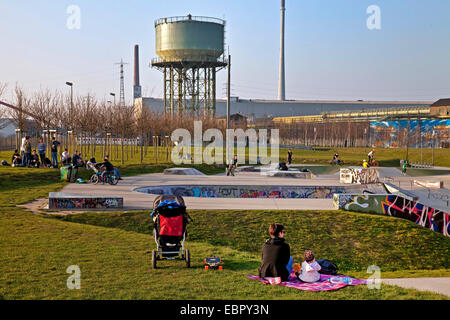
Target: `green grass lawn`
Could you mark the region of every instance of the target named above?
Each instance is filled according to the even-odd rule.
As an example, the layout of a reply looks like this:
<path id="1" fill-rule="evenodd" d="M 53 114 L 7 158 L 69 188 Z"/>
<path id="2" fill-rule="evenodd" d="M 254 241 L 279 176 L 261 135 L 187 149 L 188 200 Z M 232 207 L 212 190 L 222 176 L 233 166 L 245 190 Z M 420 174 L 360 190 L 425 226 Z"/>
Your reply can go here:
<path id="1" fill-rule="evenodd" d="M 367 159 L 367 155 L 371 149 L 369 148 L 325 148 L 320 147 L 310 150 L 292 149 L 294 159 L 292 163 L 329 164 L 332 159 L 335 152 L 337 152 L 346 165 L 361 165 L 363 160 Z M 406 159 L 406 148 L 393 148 L 386 149 L 380 148 L 376 148 L 375 160 L 379 162 L 380 166 L 396 167 L 400 167 L 400 160 Z M 431 164 L 432 156 L 432 149 L 410 149 L 408 151 L 408 157 L 410 162 L 419 162 L 421 159 Z M 450 167 L 450 149 L 434 149 L 434 165 L 439 166 Z M 287 157 L 287 149 L 280 149 L 280 158 L 285 161 Z"/>
<path id="2" fill-rule="evenodd" d="M 195 222 L 190 225 L 187 244 L 192 256 L 192 269 L 186 269 L 183 262 L 160 262 L 157 270 L 151 269 L 151 250 L 155 248 L 148 212 L 108 213 L 86 213 L 72 216 L 53 218 L 33 214 L 16 205 L 48 196 L 48 192 L 60 190 L 66 184 L 60 181 L 58 170 L 0 167 L 0 297 L 4 299 L 267 299 L 367 299 L 449 299 L 441 295 L 393 286 L 383 285 L 381 290 L 370 290 L 365 286 L 348 287 L 334 292 L 307 292 L 284 287 L 268 286 L 246 278 L 246 274 L 256 274 L 260 261 L 260 249 L 267 235 L 267 226 L 274 221 L 284 222 L 294 258 L 297 262 L 306 248 L 313 249 L 318 257 L 327 258 L 337 263 L 341 271 L 349 275 L 367 278 L 366 268 L 372 264 L 379 265 L 383 277 L 431 275 L 435 276 L 450 275 L 450 239 L 407 221 L 379 216 L 343 212 L 283 211 L 217 211 L 189 210 Z M 68 275 L 65 270 L 72 265 L 78 265 L 81 270 L 81 290 L 69 290 L 66 286 Z M 211 255 L 221 256 L 225 263 L 223 272 L 204 271 L 202 259 Z M 133 174 L 141 170 L 133 165 L 121 168 L 123 172 Z M 146 166 L 145 171 L 160 171 L 162 167 Z M 211 172 L 221 169 L 210 167 Z"/>
<path id="3" fill-rule="evenodd" d="M 293 149 L 293 164 L 330 164 L 334 154 L 336 152 L 340 155 L 340 159 L 344 161 L 346 165 L 361 165 L 363 160 L 366 159 L 370 148 L 346 148 L 316 147 L 312 150 Z M 170 156 L 167 159 L 167 149 L 163 148 L 159 148 L 158 157 L 157 162 L 154 156 L 154 148 L 149 146 L 141 164 L 140 153 L 132 153 L 130 148 L 128 158 L 125 152 L 124 161 L 122 165 L 120 154 L 112 153 L 110 159 L 114 166 L 135 168 L 136 173 L 142 173 L 140 167 L 144 168 L 149 165 L 153 165 L 157 164 L 162 165 L 172 164 Z M 419 149 L 410 149 L 408 151 L 408 157 L 410 162 L 419 162 L 422 160 L 426 162 L 431 163 L 433 157 L 432 154 L 434 151 L 434 165 L 439 166 L 450 167 L 450 149 Z M 396 167 L 400 167 L 400 159 L 406 159 L 406 148 L 391 148 L 387 149 L 377 148 L 375 157 L 381 166 Z M 11 163 L 12 151 L 0 151 L 0 160 L 4 159 Z M 279 153 L 280 161 L 286 161 L 288 148 L 280 148 Z M 97 147 L 95 155 L 96 160 L 100 162 L 102 159 L 103 153 L 101 148 Z M 245 155 L 248 161 L 248 148 Z M 85 156 L 89 159 L 90 155 L 85 152 Z"/>

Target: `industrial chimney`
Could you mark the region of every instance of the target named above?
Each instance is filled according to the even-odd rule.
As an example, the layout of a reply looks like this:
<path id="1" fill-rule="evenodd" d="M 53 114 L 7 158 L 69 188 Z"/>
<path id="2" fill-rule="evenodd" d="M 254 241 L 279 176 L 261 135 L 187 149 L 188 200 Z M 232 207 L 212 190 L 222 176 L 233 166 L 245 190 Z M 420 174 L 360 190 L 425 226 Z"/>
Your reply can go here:
<path id="1" fill-rule="evenodd" d="M 280 56 L 279 77 L 278 100 L 283 101 L 285 100 L 285 53 L 284 55 L 285 39 L 285 0 L 281 0 L 281 25 L 280 48 Z"/>
<path id="2" fill-rule="evenodd" d="M 135 44 L 134 51 L 134 84 L 133 91 L 134 91 L 133 95 L 134 99 L 141 98 L 142 96 L 142 89 L 140 85 L 139 70 L 139 46 Z"/>

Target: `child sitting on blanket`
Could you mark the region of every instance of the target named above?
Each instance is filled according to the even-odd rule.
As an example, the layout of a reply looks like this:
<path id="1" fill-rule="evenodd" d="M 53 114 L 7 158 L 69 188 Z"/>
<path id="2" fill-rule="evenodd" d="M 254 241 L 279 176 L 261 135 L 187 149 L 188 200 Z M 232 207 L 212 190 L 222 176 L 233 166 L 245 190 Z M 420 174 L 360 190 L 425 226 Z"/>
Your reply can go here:
<path id="1" fill-rule="evenodd" d="M 306 260 L 302 263 L 301 272 L 300 274 L 296 274 L 300 280 L 304 282 L 311 283 L 316 282 L 320 280 L 320 273 L 317 271 L 321 270 L 321 266 L 316 262 L 315 257 L 313 252 L 309 250 L 306 250 L 304 254 L 304 259 Z"/>

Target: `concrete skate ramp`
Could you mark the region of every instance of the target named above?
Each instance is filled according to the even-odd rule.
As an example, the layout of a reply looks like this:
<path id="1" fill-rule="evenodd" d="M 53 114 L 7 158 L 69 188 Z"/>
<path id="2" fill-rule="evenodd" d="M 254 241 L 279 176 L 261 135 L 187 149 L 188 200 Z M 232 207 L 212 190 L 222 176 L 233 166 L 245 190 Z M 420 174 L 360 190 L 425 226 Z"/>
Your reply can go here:
<path id="1" fill-rule="evenodd" d="M 192 168 L 168 168 L 170 169 L 165 169 L 164 172 L 165 175 L 202 175 L 204 176 L 205 174 L 201 172 L 196 169 Z"/>
<path id="2" fill-rule="evenodd" d="M 270 198 L 293 199 L 332 199 L 334 193 L 363 193 L 364 187 L 359 185 L 349 186 L 301 186 L 253 185 L 170 185 L 168 186 L 153 186 L 136 188 L 134 191 L 148 194 L 161 195 L 176 195 L 186 197 L 221 198 Z"/>
<path id="3" fill-rule="evenodd" d="M 395 194 L 334 194 L 334 203 L 336 210 L 338 208 L 349 211 L 376 214 L 404 219 L 408 220 L 433 231 L 440 233 L 448 237 L 450 236 L 450 217 L 448 209 L 444 210 L 438 209 L 434 203 L 425 203 L 415 197 L 413 201 L 401 195 L 407 191 L 402 190 Z"/>
<path id="4" fill-rule="evenodd" d="M 312 176 L 311 172 L 302 172 L 298 170 L 290 170 L 286 171 L 280 170 L 271 170 L 273 171 L 262 172 L 261 174 L 266 176 L 275 177 L 297 178 L 302 179 L 310 179 L 313 177 Z"/>

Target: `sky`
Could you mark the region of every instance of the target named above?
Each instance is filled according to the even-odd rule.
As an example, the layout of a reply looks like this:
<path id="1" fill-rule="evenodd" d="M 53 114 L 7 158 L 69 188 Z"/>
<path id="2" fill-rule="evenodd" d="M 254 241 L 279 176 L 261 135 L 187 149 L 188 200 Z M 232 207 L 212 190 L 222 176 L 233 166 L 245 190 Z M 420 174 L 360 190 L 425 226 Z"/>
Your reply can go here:
<path id="1" fill-rule="evenodd" d="M 154 20 L 164 17 L 192 15 L 214 17 L 226 20 L 226 44 L 232 57 L 232 95 L 252 99 L 277 99 L 280 35 L 280 0 L 230 0 L 226 1 L 208 0 L 108 0 L 0 0 L 0 81 L 9 83 L 9 96 L 16 83 L 29 92 L 45 89 L 68 91 L 65 81 L 73 82 L 75 95 L 92 94 L 102 99 L 110 99 L 109 92 L 119 93 L 120 76 L 118 62 L 122 59 L 130 64 L 125 66 L 125 98 L 130 103 L 132 98 L 133 52 L 135 43 L 140 45 L 140 76 L 144 96 L 162 97 L 162 73 L 149 67 L 151 59 L 156 57 Z M 440 98 L 450 97 L 450 0 L 286 0 L 286 98 L 302 100 L 434 101 Z M 67 10 L 72 4 L 80 7 L 80 29 L 69 29 L 66 24 L 71 15 Z M 370 30 L 366 22 L 372 15 L 366 9 L 375 4 L 380 10 L 380 29 Z M 217 97 L 222 99 L 225 95 L 227 71 L 222 69 L 217 76 Z"/>

